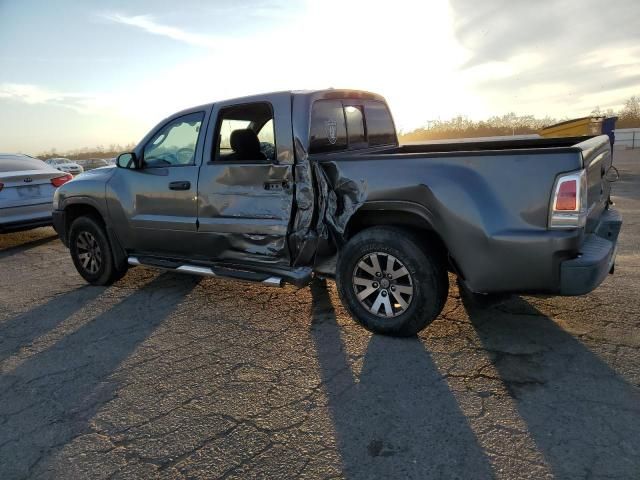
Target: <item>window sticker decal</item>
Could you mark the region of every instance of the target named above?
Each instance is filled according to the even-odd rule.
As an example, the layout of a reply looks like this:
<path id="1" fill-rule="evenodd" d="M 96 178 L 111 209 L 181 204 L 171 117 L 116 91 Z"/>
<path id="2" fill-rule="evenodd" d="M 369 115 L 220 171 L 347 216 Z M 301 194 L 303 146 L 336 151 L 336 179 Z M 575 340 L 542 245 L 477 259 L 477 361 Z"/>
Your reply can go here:
<path id="1" fill-rule="evenodd" d="M 328 140 L 331 145 L 335 144 L 337 140 L 337 122 L 333 120 L 327 120 L 325 123 L 327 136 Z"/>

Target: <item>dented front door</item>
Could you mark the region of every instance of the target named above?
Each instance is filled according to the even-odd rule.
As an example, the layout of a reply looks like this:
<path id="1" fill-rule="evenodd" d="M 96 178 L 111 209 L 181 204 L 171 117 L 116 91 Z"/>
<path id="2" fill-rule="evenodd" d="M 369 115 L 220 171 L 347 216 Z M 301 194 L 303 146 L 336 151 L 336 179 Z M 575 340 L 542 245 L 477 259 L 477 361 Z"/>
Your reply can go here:
<path id="1" fill-rule="evenodd" d="M 199 174 L 198 191 L 198 255 L 209 259 L 238 263 L 285 266 L 290 265 L 290 256 L 287 241 L 288 228 L 293 202 L 293 157 L 291 143 L 291 127 L 290 96 L 276 95 L 264 100 L 272 104 L 274 117 L 275 151 L 270 159 L 221 161 L 212 154 L 209 161 L 204 160 Z M 215 139 L 219 137 L 219 122 L 213 122 L 207 145 L 212 153 L 216 147 Z M 229 105 L 216 105 L 215 114 Z"/>

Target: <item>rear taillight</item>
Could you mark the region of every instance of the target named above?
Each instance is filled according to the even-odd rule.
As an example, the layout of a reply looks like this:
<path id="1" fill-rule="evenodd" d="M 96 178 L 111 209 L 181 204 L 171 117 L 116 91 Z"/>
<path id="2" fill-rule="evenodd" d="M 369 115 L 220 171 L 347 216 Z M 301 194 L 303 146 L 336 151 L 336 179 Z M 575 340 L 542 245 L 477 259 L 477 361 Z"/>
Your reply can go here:
<path id="1" fill-rule="evenodd" d="M 565 174 L 558 177 L 555 184 L 550 208 L 549 225 L 550 228 L 577 228 L 582 227 L 586 224 L 587 208 L 587 184 L 586 169 L 579 172 Z"/>
<path id="2" fill-rule="evenodd" d="M 571 179 L 563 181 L 560 183 L 555 201 L 555 211 L 575 211 L 577 207 L 578 186 L 576 180 Z"/>
<path id="3" fill-rule="evenodd" d="M 51 183 L 55 188 L 59 187 L 69 181 L 73 179 L 73 176 L 70 174 L 66 174 L 61 176 L 51 179 Z"/>

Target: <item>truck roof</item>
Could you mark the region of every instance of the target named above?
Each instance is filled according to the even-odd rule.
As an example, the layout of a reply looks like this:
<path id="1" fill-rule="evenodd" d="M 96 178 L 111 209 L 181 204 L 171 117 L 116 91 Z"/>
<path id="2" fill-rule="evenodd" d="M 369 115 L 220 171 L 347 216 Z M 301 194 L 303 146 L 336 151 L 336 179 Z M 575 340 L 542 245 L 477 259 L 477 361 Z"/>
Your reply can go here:
<path id="1" fill-rule="evenodd" d="M 183 110 L 178 113 L 185 113 L 210 108 L 217 103 L 233 104 L 236 103 L 247 103 L 253 101 L 264 101 L 265 97 L 286 95 L 300 97 L 307 97 L 310 102 L 322 99 L 340 99 L 345 98 L 375 100 L 379 101 L 386 102 L 385 98 L 378 94 L 364 90 L 350 89 L 341 89 L 327 88 L 329 89 L 311 90 L 287 90 L 263 93 L 247 96 L 223 99 L 212 102 L 191 107 Z"/>

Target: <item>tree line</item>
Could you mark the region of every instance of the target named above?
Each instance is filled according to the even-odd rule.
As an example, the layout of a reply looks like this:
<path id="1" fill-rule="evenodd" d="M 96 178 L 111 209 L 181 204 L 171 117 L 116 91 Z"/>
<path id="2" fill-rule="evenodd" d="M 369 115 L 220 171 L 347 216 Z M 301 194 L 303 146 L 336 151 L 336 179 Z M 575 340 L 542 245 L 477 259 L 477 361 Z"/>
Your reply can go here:
<path id="1" fill-rule="evenodd" d="M 435 120 L 420 128 L 406 132 L 400 132 L 399 136 L 402 142 L 430 140 L 499 136 L 530 134 L 538 133 L 541 128 L 569 119 L 565 118 L 560 120 L 550 117 L 540 119 L 530 115 L 521 116 L 513 113 L 500 116 L 494 116 L 486 120 L 473 121 L 462 115 L 446 120 Z M 640 96 L 633 96 L 628 99 L 620 112 L 616 112 L 610 109 L 603 112 L 598 106 L 591 112 L 591 116 L 617 116 L 616 128 L 629 128 L 640 127 Z"/>
<path id="2" fill-rule="evenodd" d="M 100 145 L 95 147 L 87 147 L 66 151 L 60 152 L 53 148 L 48 151 L 38 154 L 37 157 L 43 160 L 46 160 L 50 158 L 63 157 L 72 160 L 80 160 L 92 158 L 108 159 L 116 157 L 121 153 L 130 151 L 134 149 L 136 145 L 134 143 L 130 143 L 123 146 L 119 144 L 111 144 L 107 146 Z"/>

